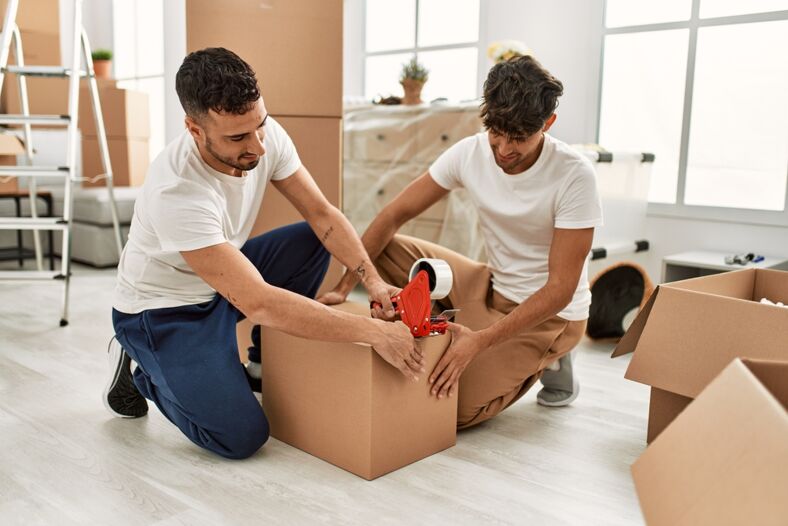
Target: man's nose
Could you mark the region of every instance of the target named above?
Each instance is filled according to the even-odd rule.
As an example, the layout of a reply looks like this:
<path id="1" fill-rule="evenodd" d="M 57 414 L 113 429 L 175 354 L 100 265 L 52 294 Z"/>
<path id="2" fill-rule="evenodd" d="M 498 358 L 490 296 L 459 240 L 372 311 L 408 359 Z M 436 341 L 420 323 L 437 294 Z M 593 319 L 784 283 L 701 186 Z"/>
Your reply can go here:
<path id="1" fill-rule="evenodd" d="M 265 150 L 262 138 L 256 134 L 252 134 L 253 138 L 251 139 L 251 143 L 249 146 L 249 152 L 261 156 L 265 154 Z"/>

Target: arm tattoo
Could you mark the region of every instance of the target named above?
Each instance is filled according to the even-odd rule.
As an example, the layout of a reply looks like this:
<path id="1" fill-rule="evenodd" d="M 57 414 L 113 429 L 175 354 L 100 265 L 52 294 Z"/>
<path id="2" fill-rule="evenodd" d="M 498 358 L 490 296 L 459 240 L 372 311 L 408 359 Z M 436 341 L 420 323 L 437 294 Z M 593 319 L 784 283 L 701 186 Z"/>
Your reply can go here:
<path id="1" fill-rule="evenodd" d="M 323 245 L 333 232 L 334 231 L 334 227 L 332 225 L 325 233 L 321 239 L 321 242 Z"/>
<path id="2" fill-rule="evenodd" d="M 359 279 L 364 280 L 362 279 L 366 276 L 365 275 L 364 263 L 363 262 L 356 268 L 355 272 L 359 278 Z"/>
<path id="3" fill-rule="evenodd" d="M 229 291 L 225 296 L 231 304 L 235 306 L 235 307 L 239 307 L 238 300 L 230 295 Z"/>

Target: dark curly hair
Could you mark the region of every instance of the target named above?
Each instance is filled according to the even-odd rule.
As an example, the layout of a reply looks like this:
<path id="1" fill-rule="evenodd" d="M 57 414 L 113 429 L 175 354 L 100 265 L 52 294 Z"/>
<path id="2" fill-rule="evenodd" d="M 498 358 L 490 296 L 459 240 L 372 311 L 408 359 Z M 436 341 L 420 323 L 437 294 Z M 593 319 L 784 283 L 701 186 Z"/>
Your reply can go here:
<path id="1" fill-rule="evenodd" d="M 192 118 L 199 119 L 205 116 L 209 110 L 238 114 L 242 114 L 249 110 L 260 97 L 260 92 L 255 73 L 249 65 L 236 54 L 224 48 L 207 48 L 189 54 L 184 60 L 176 75 L 176 91 L 185 113 Z"/>
<path id="2" fill-rule="evenodd" d="M 537 60 L 530 56 L 520 56 L 497 64 L 492 67 L 484 84 L 483 101 L 481 107 L 481 116 L 486 129 L 514 138 L 526 137 L 540 130 L 546 121 L 554 112 L 558 105 L 558 98 L 563 94 L 563 84 L 545 69 Z"/>

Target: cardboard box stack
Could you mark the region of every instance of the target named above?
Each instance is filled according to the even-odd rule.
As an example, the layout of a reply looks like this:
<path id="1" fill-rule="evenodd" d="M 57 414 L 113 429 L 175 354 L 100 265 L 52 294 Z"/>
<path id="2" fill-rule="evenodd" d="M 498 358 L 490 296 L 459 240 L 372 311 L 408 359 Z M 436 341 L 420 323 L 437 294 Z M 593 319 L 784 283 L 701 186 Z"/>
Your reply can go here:
<path id="1" fill-rule="evenodd" d="M 343 2 L 339 0 L 274 0 L 263 3 L 244 0 L 230 0 L 219 2 L 212 0 L 190 0 L 186 5 L 186 35 L 188 52 L 219 46 L 232 50 L 248 63 L 255 72 L 268 111 L 285 129 L 292 138 L 302 161 L 328 200 L 341 209 L 342 152 Z M 255 236 L 279 226 L 301 221 L 303 217 L 270 184 L 266 192 L 259 216 L 250 236 Z M 251 324 L 243 320 L 238 329 L 239 351 L 243 357 L 250 342 Z M 341 274 L 343 266 L 333 259 L 320 293 L 333 285 Z"/>
<path id="2" fill-rule="evenodd" d="M 785 525 L 788 517 L 788 362 L 745 360 L 736 359 L 725 368 L 648 448 L 631 468 L 644 517 L 650 526 L 749 524 L 764 526 Z"/>
<path id="3" fill-rule="evenodd" d="M 16 21 L 20 29 L 25 65 L 58 65 L 62 64 L 60 42 L 59 0 L 24 0 L 19 6 Z M 60 78 L 46 78 L 26 77 L 30 113 L 35 114 L 66 114 L 68 110 L 68 79 Z M 3 113 L 16 114 L 21 113 L 17 75 L 5 75 L 0 105 Z M 8 0 L 0 0 L 0 13 L 4 14 Z M 13 50 L 9 57 L 9 64 L 16 64 Z"/>
<path id="4" fill-rule="evenodd" d="M 456 440 L 457 399 L 453 397 L 440 400 L 430 395 L 427 374 L 423 373 L 417 383 L 405 377 L 395 368 L 387 363 L 368 345 L 359 344 L 311 341 L 266 328 L 262 332 L 263 407 L 269 420 L 271 436 L 369 480 L 373 479 L 454 445 Z M 431 371 L 450 342 L 449 334 L 418 339 L 417 343 L 424 354 L 426 371 Z M 335 308 L 363 315 L 370 315 L 366 305 L 346 303 Z"/>
<path id="5" fill-rule="evenodd" d="M 714 378 L 737 357 L 771 360 L 788 360 L 788 308 L 760 304 L 760 299 L 766 298 L 774 302 L 788 302 L 788 272 L 768 269 L 748 269 L 703 277 L 662 285 L 654 292 L 616 348 L 613 357 L 635 351 L 624 377 L 651 386 L 647 440 L 650 444 Z"/>
<path id="6" fill-rule="evenodd" d="M 149 155 L 150 119 L 147 93 L 117 88 L 114 83 L 100 83 L 99 94 L 113 172 L 113 181 L 116 186 L 139 186 L 143 183 L 149 164 Z M 79 126 L 82 132 L 82 171 L 84 177 L 93 177 L 104 172 L 100 156 L 93 111 L 88 88 L 85 84 L 80 91 L 80 107 Z M 106 186 L 104 179 L 93 182 L 83 182 L 83 186 Z"/>

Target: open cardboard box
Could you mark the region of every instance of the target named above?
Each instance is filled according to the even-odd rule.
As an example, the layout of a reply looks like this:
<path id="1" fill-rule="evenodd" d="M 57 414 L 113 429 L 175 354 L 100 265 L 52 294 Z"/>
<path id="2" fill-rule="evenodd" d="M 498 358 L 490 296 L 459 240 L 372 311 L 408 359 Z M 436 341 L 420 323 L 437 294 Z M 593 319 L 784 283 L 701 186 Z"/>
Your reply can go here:
<path id="1" fill-rule="evenodd" d="M 735 360 L 726 367 L 646 450 L 631 468 L 644 517 L 650 526 L 739 525 L 785 525 L 788 519 L 788 361 Z"/>
<path id="2" fill-rule="evenodd" d="M 635 351 L 624 377 L 651 386 L 651 393 L 647 439 L 649 443 L 736 357 L 781 360 L 788 360 L 788 309 L 759 303 L 763 296 L 774 302 L 788 303 L 788 272 L 768 269 L 749 269 L 702 277 L 663 285 L 656 289 L 614 351 L 613 358 Z"/>
<path id="3" fill-rule="evenodd" d="M 425 371 L 415 383 L 386 362 L 367 344 L 324 342 L 295 337 L 279 331 L 262 327 L 262 403 L 270 424 L 271 436 L 366 479 L 371 480 L 452 446 L 456 441 L 457 398 L 453 397 L 440 400 L 430 394 L 426 378 L 450 343 L 449 334 L 417 339 L 425 358 Z M 369 317 L 368 306 L 346 303 L 335 308 Z"/>

